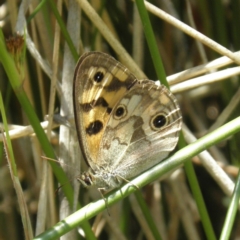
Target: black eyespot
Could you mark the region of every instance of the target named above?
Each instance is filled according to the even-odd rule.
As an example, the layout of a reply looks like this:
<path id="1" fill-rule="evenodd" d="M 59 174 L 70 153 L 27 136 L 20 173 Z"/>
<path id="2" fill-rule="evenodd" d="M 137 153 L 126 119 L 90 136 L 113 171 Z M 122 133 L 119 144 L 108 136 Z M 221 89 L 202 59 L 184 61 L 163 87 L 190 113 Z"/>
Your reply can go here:
<path id="1" fill-rule="evenodd" d="M 94 76 L 94 81 L 98 83 L 101 82 L 104 76 L 103 72 L 96 72 Z"/>
<path id="2" fill-rule="evenodd" d="M 163 115 L 158 115 L 152 119 L 152 123 L 154 128 L 158 129 L 164 126 L 167 122 L 167 120 L 165 116 Z"/>
<path id="3" fill-rule="evenodd" d="M 127 111 L 126 106 L 122 105 L 119 105 L 115 111 L 115 114 L 114 115 L 116 119 L 119 119 L 124 117 L 125 115 L 126 117 Z"/>
<path id="4" fill-rule="evenodd" d="M 124 113 L 124 108 L 122 107 L 118 107 L 115 113 L 116 116 L 119 117 L 123 115 Z"/>
<path id="5" fill-rule="evenodd" d="M 91 136 L 91 135 L 95 135 L 97 134 L 102 130 L 103 126 L 102 122 L 98 120 L 97 120 L 93 122 L 89 124 L 89 125 L 86 129 L 86 133 Z"/>

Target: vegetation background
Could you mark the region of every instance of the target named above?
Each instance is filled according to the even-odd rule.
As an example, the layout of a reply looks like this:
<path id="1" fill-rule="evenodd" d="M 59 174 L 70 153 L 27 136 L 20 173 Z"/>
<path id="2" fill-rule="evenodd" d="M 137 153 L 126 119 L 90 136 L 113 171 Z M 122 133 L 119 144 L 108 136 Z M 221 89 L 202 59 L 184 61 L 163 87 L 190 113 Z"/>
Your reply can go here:
<path id="1" fill-rule="evenodd" d="M 234 182 L 239 183 L 238 173 L 240 150 L 240 137 L 239 102 L 240 98 L 239 73 L 240 54 L 236 53 L 240 48 L 239 14 L 240 10 L 240 2 L 236 0 L 224 1 L 188 0 L 184 1 L 154 0 L 146 4 L 147 12 L 142 0 L 100 1 L 73 0 L 65 1 L 24 1 L 8 0 L 1 1 L 0 12 L 1 37 L 0 42 L 0 88 L 3 102 L 0 98 L 1 116 L 1 130 L 9 133 L 10 137 L 0 135 L 0 239 L 34 239 L 83 239 L 126 239 L 238 239 L 240 235 L 240 222 L 238 210 L 239 194 L 238 183 L 234 191 Z M 96 50 L 106 52 L 123 62 L 138 78 L 161 79 L 163 83 L 166 75 L 170 88 L 179 100 L 184 121 L 183 134 L 180 139 L 179 148 L 189 145 L 165 161 L 150 173 L 136 179 L 136 186 L 146 186 L 138 190 L 130 187 L 109 194 L 108 208 L 96 189 L 87 190 L 78 184 L 77 177 L 87 166 L 81 158 L 74 128 L 72 104 L 72 82 L 74 70 L 78 58 L 83 52 Z M 65 171 L 54 161 L 44 159 L 43 155 L 61 162 Z M 199 144 L 190 144 L 200 138 Z M 7 122 L 4 126 L 5 113 Z M 56 226 L 61 219 L 66 219 Z M 207 150 L 200 155 L 201 150 Z M 39 124 L 43 126 L 45 133 Z"/>

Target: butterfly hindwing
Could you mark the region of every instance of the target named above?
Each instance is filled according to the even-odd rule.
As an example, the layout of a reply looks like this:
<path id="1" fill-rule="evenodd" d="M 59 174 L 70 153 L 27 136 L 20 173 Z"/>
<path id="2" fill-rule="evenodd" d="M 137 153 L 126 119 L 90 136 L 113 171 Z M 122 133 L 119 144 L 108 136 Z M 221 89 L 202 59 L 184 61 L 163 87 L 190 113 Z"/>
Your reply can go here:
<path id="1" fill-rule="evenodd" d="M 127 179 L 139 174 L 164 159 L 176 146 L 178 137 L 178 133 L 181 127 L 181 113 L 175 98 L 165 86 L 156 86 L 153 81 L 147 80 L 137 82 L 130 91 L 126 93 L 113 110 L 103 136 L 100 146 L 99 156 L 98 157 L 100 165 L 111 167 L 118 174 Z M 118 112 L 122 113 L 121 117 Z"/>

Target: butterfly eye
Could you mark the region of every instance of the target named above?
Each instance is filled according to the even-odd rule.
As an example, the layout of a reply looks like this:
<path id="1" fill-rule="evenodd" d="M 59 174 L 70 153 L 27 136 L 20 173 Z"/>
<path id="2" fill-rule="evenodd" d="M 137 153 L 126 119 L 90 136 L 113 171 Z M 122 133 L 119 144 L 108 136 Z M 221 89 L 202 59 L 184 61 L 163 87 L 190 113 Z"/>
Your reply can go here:
<path id="1" fill-rule="evenodd" d="M 93 185 L 93 182 L 92 175 L 86 172 L 85 172 L 81 175 L 82 176 L 76 179 L 81 182 L 86 187 Z"/>
<path id="2" fill-rule="evenodd" d="M 114 113 L 115 119 L 120 119 L 126 116 L 127 115 L 127 111 L 126 106 L 122 105 L 119 105 L 115 111 L 115 115 Z"/>
<path id="3" fill-rule="evenodd" d="M 94 81 L 98 83 L 101 82 L 104 76 L 103 72 L 99 72 L 101 71 L 97 72 L 96 72 L 94 76 Z"/>
<path id="4" fill-rule="evenodd" d="M 162 114 L 158 114 L 160 115 L 154 116 L 151 120 L 151 125 L 154 130 L 159 130 L 159 129 L 167 124 L 167 120 L 165 116 Z"/>

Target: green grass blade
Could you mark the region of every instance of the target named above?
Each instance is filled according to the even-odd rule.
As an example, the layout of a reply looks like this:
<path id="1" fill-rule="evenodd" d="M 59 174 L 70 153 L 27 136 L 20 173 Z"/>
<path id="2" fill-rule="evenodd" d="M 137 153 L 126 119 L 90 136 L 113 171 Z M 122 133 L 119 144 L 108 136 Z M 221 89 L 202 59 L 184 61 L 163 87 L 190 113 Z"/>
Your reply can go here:
<path id="1" fill-rule="evenodd" d="M 239 171 L 238 176 L 236 182 L 235 188 L 233 194 L 230 204 L 228 208 L 227 214 L 225 219 L 222 231 L 220 236 L 220 240 L 230 239 L 230 235 L 232 230 L 238 209 L 240 197 L 240 173 Z"/>
<path id="2" fill-rule="evenodd" d="M 125 185 L 121 188 L 117 190 L 112 193 L 108 194 L 107 198 L 108 206 L 110 206 L 127 196 L 136 191 L 137 191 L 135 186 L 142 187 L 157 179 L 161 176 L 179 167 L 190 158 L 196 155 L 202 151 L 219 142 L 227 138 L 240 131 L 240 117 L 235 119 L 216 130 L 210 133 L 193 143 L 180 150 L 176 153 L 170 157 L 154 167 L 150 169 L 134 179 L 129 183 Z M 88 220 L 105 209 L 106 205 L 105 201 L 101 199 L 84 207 L 63 220 L 51 228 L 46 231 L 47 236 L 51 236 L 50 240 L 51 239 L 55 239 L 59 233 L 64 234 L 67 230 L 72 229 L 83 222 Z M 43 235 L 41 234 L 34 239 L 41 239 Z"/>
<path id="3" fill-rule="evenodd" d="M 159 49 L 158 49 L 154 34 L 152 28 L 148 14 L 145 7 L 144 2 L 143 0 L 136 0 L 136 5 L 137 5 L 141 20 L 142 20 L 143 26 L 144 31 L 145 35 L 148 45 L 151 55 L 157 75 L 161 83 L 165 85 L 165 86 L 169 88 L 168 82 L 167 82 L 166 78 L 165 69 L 164 69 L 160 54 L 159 53 Z"/>

